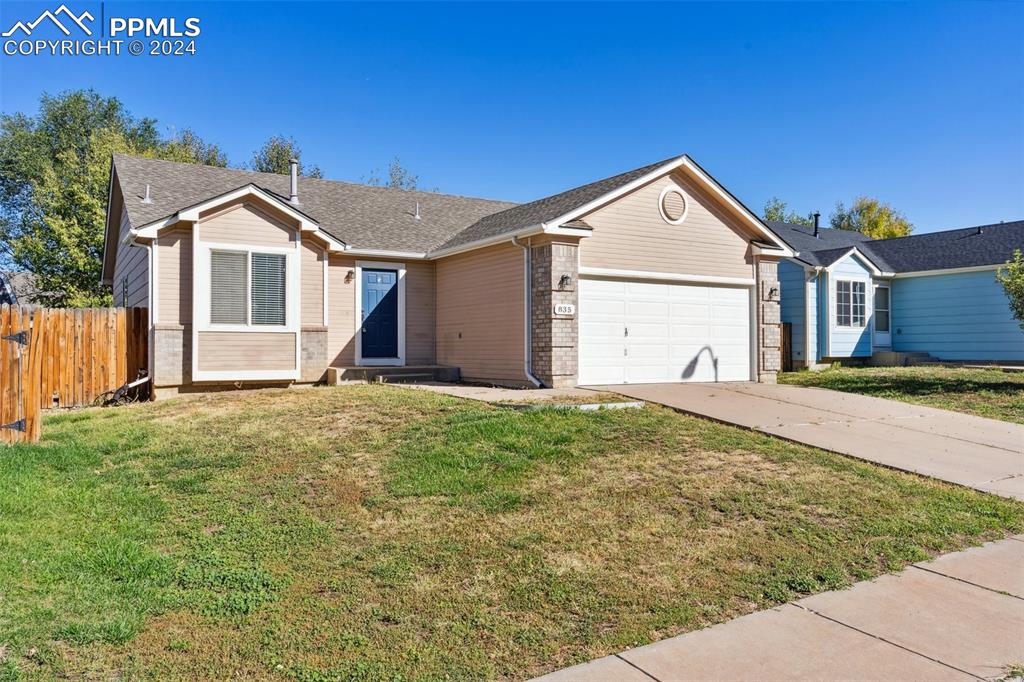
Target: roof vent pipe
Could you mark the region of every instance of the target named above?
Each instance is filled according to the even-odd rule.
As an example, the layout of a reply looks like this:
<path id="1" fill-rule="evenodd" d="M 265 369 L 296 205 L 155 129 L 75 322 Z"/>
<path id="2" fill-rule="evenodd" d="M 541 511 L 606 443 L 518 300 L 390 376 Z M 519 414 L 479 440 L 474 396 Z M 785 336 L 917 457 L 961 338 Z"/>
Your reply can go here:
<path id="1" fill-rule="evenodd" d="M 150 194 L 150 185 L 146 183 L 145 190 L 145 195 L 141 202 L 141 203 L 146 204 L 153 204 Z"/>
<path id="2" fill-rule="evenodd" d="M 814 212 L 813 217 L 814 237 L 819 239 L 819 226 L 820 212 Z"/>
<path id="3" fill-rule="evenodd" d="M 298 179 L 298 160 L 294 158 L 289 160 L 290 172 L 290 192 L 289 203 L 295 205 L 299 205 L 298 194 L 298 189 L 297 185 Z"/>
<path id="4" fill-rule="evenodd" d="M 420 220 L 421 219 L 420 210 L 420 205 L 418 201 L 415 204 L 415 214 L 414 216 L 416 220 Z"/>

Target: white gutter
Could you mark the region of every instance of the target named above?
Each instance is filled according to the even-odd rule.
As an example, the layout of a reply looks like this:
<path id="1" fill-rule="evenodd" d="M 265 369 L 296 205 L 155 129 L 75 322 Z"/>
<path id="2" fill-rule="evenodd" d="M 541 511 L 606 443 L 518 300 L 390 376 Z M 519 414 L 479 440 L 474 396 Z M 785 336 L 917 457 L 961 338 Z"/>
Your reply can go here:
<path id="1" fill-rule="evenodd" d="M 505 233 L 476 240 L 447 248 L 431 251 L 426 254 L 428 259 L 435 259 L 491 245 L 502 243 L 511 238 L 513 242 L 519 245 L 517 239 L 523 237 L 541 234 L 554 234 L 564 236 L 588 237 L 592 234 L 592 230 L 577 228 L 548 228 L 543 224 L 537 224 L 509 233 Z"/>
<path id="2" fill-rule="evenodd" d="M 524 373 L 534 386 L 541 389 L 545 385 L 532 373 L 532 334 L 531 330 L 532 316 L 532 289 L 531 284 L 532 274 L 531 251 L 529 244 L 525 245 L 520 242 L 518 236 L 512 236 L 511 242 L 523 249 L 524 253 Z"/>

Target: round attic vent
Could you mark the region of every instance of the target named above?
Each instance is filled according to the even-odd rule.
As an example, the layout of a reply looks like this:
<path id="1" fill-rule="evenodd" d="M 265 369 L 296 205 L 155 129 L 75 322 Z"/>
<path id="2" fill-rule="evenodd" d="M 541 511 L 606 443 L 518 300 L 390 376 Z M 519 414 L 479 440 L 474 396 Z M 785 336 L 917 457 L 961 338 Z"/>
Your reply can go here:
<path id="1" fill-rule="evenodd" d="M 686 216 L 688 205 L 684 196 L 676 187 L 669 185 L 664 188 L 661 193 L 659 199 L 659 209 L 662 217 L 668 224 L 677 225 L 682 223 Z"/>

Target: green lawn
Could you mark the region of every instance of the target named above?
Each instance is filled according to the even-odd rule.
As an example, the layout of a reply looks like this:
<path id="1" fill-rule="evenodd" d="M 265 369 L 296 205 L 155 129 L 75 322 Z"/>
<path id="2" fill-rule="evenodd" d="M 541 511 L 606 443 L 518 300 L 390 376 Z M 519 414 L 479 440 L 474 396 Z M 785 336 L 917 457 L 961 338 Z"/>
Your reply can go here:
<path id="1" fill-rule="evenodd" d="M 115 409 L 96 409 L 52 416 L 45 421 L 43 444 L 0 450 L 0 677 L 251 678 L 318 680 L 521 678 L 721 621 L 805 594 L 843 586 L 942 552 L 1024 531 L 1024 504 L 922 479 L 657 408 L 595 412 L 505 409 L 393 386 L 349 386 L 316 389 L 223 394 Z"/>
<path id="2" fill-rule="evenodd" d="M 1024 424 L 1024 373 L 1011 373 L 993 369 L 974 369 L 918 366 L 891 368 L 831 368 L 820 372 L 804 371 L 778 375 L 780 383 L 819 387 L 874 396 L 958 411 L 996 419 Z"/>

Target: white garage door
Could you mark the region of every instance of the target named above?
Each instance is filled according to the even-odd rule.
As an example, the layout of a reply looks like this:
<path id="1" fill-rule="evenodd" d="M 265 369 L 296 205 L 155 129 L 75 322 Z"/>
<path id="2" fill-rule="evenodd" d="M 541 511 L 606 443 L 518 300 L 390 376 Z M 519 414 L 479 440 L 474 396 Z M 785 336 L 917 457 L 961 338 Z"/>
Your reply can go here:
<path id="1" fill-rule="evenodd" d="M 579 306 L 580 384 L 742 381 L 750 381 L 750 291 L 749 287 L 709 286 L 617 280 L 580 280 Z"/>

